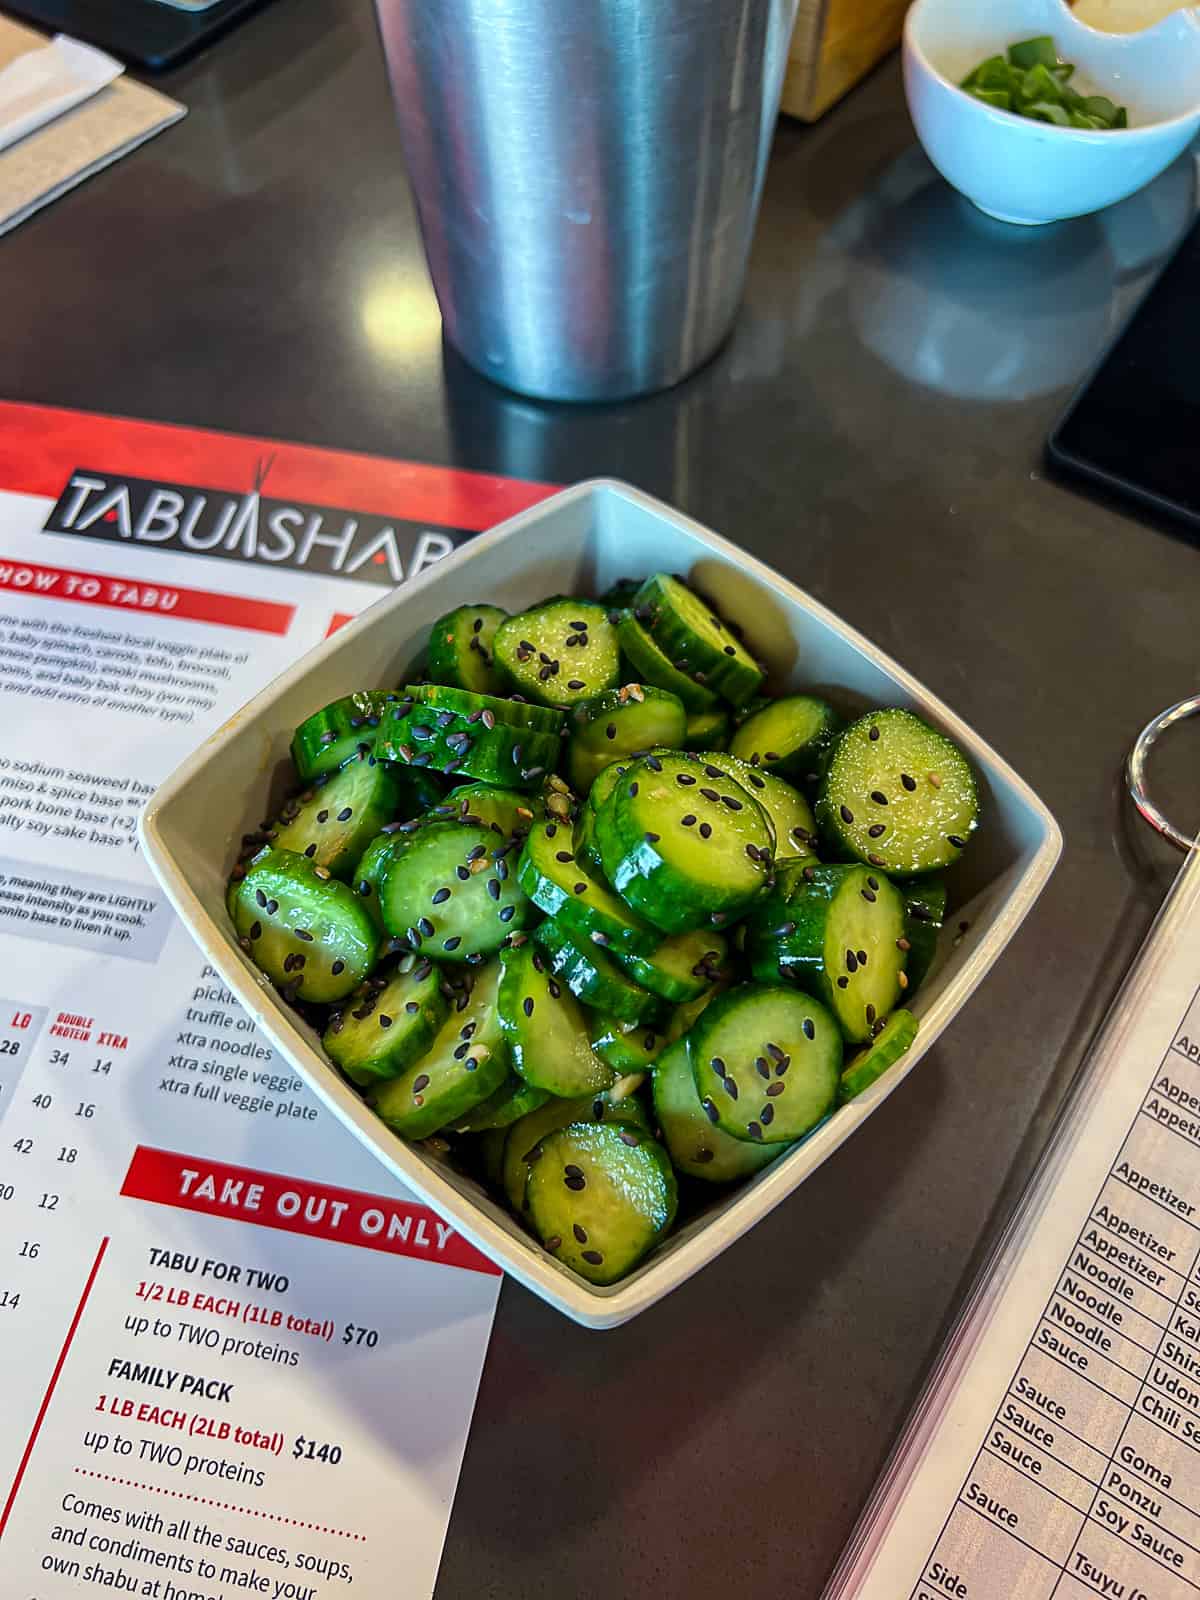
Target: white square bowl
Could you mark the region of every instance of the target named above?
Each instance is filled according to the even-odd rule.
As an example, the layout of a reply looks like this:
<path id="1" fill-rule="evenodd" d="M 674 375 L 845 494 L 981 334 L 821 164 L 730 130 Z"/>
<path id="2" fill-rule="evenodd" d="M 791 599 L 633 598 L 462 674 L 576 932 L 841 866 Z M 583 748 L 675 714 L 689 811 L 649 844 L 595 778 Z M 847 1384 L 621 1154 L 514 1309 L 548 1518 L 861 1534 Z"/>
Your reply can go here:
<path id="1" fill-rule="evenodd" d="M 791 583 L 707 529 L 625 484 L 597 480 L 574 487 L 509 520 L 377 603 L 265 688 L 185 761 L 154 795 L 141 818 L 141 839 L 152 868 L 206 958 L 283 1057 L 390 1171 L 503 1269 L 579 1323 L 595 1329 L 618 1326 L 648 1308 L 724 1250 L 793 1191 L 873 1113 L 941 1035 L 1000 954 L 1040 893 L 1061 851 L 1061 833 L 1049 812 L 1017 775 L 952 712 L 884 654 Z M 293 728 L 316 709 L 359 688 L 400 683 L 437 617 L 458 605 L 485 600 L 516 612 L 552 593 L 600 593 L 619 577 L 671 570 L 689 577 L 745 630 L 776 691 L 815 687 L 848 712 L 886 704 L 910 708 L 955 739 L 975 764 L 983 805 L 982 827 L 950 879 L 956 922 L 970 923 L 966 935 L 946 949 L 912 1004 L 921 1024 L 917 1042 L 894 1068 L 780 1160 L 731 1192 L 715 1189 L 712 1203 L 686 1223 L 627 1278 L 610 1287 L 592 1286 L 547 1254 L 477 1182 L 389 1131 L 326 1059 L 315 1032 L 303 1025 L 239 948 L 226 915 L 223 895 L 241 836 L 283 796 Z"/>

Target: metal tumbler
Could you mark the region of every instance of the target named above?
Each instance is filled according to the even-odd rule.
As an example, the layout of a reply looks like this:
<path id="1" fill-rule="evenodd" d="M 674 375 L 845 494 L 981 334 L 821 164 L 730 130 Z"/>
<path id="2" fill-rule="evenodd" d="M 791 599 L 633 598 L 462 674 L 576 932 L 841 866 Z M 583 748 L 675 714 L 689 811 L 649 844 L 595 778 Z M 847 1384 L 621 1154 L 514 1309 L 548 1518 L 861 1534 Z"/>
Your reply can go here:
<path id="1" fill-rule="evenodd" d="M 725 339 L 737 314 L 798 0 L 375 0 L 425 251 L 448 338 L 469 363 L 502 385 L 539 398 L 576 401 L 613 400 L 674 385 L 708 359 Z"/>

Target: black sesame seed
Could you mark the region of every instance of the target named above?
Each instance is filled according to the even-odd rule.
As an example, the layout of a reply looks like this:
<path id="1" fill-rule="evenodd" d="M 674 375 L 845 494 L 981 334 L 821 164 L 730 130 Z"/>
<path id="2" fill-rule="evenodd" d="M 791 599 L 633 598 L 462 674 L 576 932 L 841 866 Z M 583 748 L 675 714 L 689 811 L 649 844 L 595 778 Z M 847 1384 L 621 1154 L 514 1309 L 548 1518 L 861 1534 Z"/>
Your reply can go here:
<path id="1" fill-rule="evenodd" d="M 844 975 L 838 977 L 836 981 L 837 987 L 843 989 L 848 986 L 848 978 Z"/>
<path id="2" fill-rule="evenodd" d="M 296 937 L 306 942 L 313 942 L 314 935 L 306 929 L 302 929 L 296 928 L 295 933 Z"/>
<path id="3" fill-rule="evenodd" d="M 770 1084 L 765 1091 L 768 1097 L 774 1098 L 780 1095 L 785 1091 L 786 1087 L 784 1083 L 777 1081 Z"/>
<path id="4" fill-rule="evenodd" d="M 420 1010 L 419 1003 L 415 1001 L 410 1001 L 405 1003 L 405 1010 L 407 1014 L 414 1015 Z"/>
<path id="5" fill-rule="evenodd" d="M 876 1009 L 873 1004 L 867 1003 L 865 1010 L 865 1018 L 868 1025 L 872 1024 L 875 1020 L 876 1016 Z"/>
<path id="6" fill-rule="evenodd" d="M 257 889 L 255 894 L 256 902 L 259 907 L 265 908 L 267 905 L 267 897 L 261 889 Z"/>
<path id="7" fill-rule="evenodd" d="M 768 1062 L 765 1057 L 760 1056 L 755 1058 L 755 1066 L 760 1077 L 769 1080 L 771 1075 L 771 1070 Z"/>
<path id="8" fill-rule="evenodd" d="M 723 1087 L 730 1098 L 736 1101 L 739 1095 L 738 1085 L 732 1076 L 727 1076 L 722 1081 Z"/>
<path id="9" fill-rule="evenodd" d="M 470 1040 L 465 1040 L 456 1046 L 453 1052 L 454 1059 L 461 1060 L 467 1055 L 470 1049 Z"/>
<path id="10" fill-rule="evenodd" d="M 748 1133 L 751 1139 L 761 1141 L 763 1137 L 761 1127 L 759 1123 L 755 1121 L 750 1121 L 747 1125 Z"/>
<path id="11" fill-rule="evenodd" d="M 251 926 L 249 930 L 249 938 L 253 941 L 259 939 L 262 934 L 262 923 L 256 920 Z"/>
<path id="12" fill-rule="evenodd" d="M 622 1130 L 619 1135 L 621 1141 L 630 1147 L 635 1148 L 639 1147 L 641 1141 L 639 1135 L 628 1130 Z"/>
<path id="13" fill-rule="evenodd" d="M 867 879 L 867 886 L 873 891 L 877 893 L 879 889 L 879 883 L 877 879 L 869 875 Z"/>
<path id="14" fill-rule="evenodd" d="M 736 655 L 736 648 L 731 645 L 724 646 L 724 654 L 731 657 Z"/>
<path id="15" fill-rule="evenodd" d="M 840 815 L 843 821 L 848 824 L 853 824 L 854 818 L 853 814 L 849 807 L 844 804 L 840 805 Z"/>
<path id="16" fill-rule="evenodd" d="M 884 835 L 886 831 L 886 826 L 882 824 L 874 824 L 868 830 L 868 836 L 873 839 L 878 838 Z"/>
<path id="17" fill-rule="evenodd" d="M 651 831 L 645 831 L 644 836 L 645 842 L 652 844 L 659 842 L 661 837 L 658 833 Z"/>
<path id="18" fill-rule="evenodd" d="M 316 820 L 318 824 L 323 824 L 328 821 L 329 816 L 329 812 L 327 808 L 324 808 L 317 813 Z"/>
<path id="19" fill-rule="evenodd" d="M 488 709 L 484 709 L 480 715 L 480 719 L 484 727 L 489 731 L 493 730 L 496 724 L 495 714 Z"/>
<path id="20" fill-rule="evenodd" d="M 906 773 L 901 773 L 901 782 L 906 791 L 913 792 L 916 790 L 917 786 L 916 780 L 910 775 Z"/>
<path id="21" fill-rule="evenodd" d="M 567 682 L 568 689 L 573 690 L 579 690 L 584 688 L 585 684 L 583 680 L 576 679 L 572 679 Z"/>
<path id="22" fill-rule="evenodd" d="M 743 809 L 742 803 L 733 796 L 721 796 L 721 803 L 731 810 L 735 811 L 739 811 Z"/>
<path id="23" fill-rule="evenodd" d="M 719 1114 L 716 1107 L 710 1098 L 706 1098 L 701 1101 L 702 1108 L 711 1123 L 716 1124 L 719 1118 Z"/>
<path id="24" fill-rule="evenodd" d="M 956 848 L 961 849 L 965 848 L 966 841 L 961 836 L 955 835 L 948 835 L 947 839 L 950 844 Z"/>
<path id="25" fill-rule="evenodd" d="M 882 858 L 873 853 L 868 853 L 868 861 L 874 866 L 882 868 L 885 864 Z"/>
<path id="26" fill-rule="evenodd" d="M 528 996 L 523 1000 L 522 1007 L 523 1011 L 526 1017 L 532 1016 L 534 1009 L 534 1000 Z"/>
<path id="27" fill-rule="evenodd" d="M 719 1078 L 724 1078 L 726 1074 L 726 1064 L 722 1058 L 718 1056 L 713 1056 L 710 1061 L 710 1066 Z"/>
<path id="28" fill-rule="evenodd" d="M 717 791 L 711 788 L 700 788 L 700 794 L 706 799 L 713 803 L 718 803 L 721 798 Z"/>
<path id="29" fill-rule="evenodd" d="M 554 978 L 550 978 L 547 985 L 550 996 L 555 999 L 561 998 L 561 987 Z"/>
<path id="30" fill-rule="evenodd" d="M 453 936 L 443 941 L 443 948 L 449 952 L 455 951 L 461 944 L 462 940 L 461 936 Z"/>
<path id="31" fill-rule="evenodd" d="M 721 769 L 715 766 L 710 763 L 706 763 L 704 767 L 705 775 L 711 778 L 719 779 L 724 775 Z"/>
<path id="32" fill-rule="evenodd" d="M 345 962 L 339 959 L 333 962 L 331 968 L 331 974 L 338 977 L 345 969 Z"/>
<path id="33" fill-rule="evenodd" d="M 704 822 L 699 825 L 699 832 L 701 836 L 706 839 L 711 838 L 712 831 L 711 824 Z"/>
<path id="34" fill-rule="evenodd" d="M 419 932 L 423 938 L 427 938 L 432 937 L 435 931 L 435 926 L 431 920 L 426 917 L 422 917 L 418 921 L 416 925 Z"/>
<path id="35" fill-rule="evenodd" d="M 587 891 L 588 885 L 585 881 L 577 881 L 573 887 L 573 892 L 577 895 L 582 895 Z"/>
<path id="36" fill-rule="evenodd" d="M 628 792 L 631 798 L 636 797 L 638 793 L 639 786 L 636 780 L 630 782 Z"/>
<path id="37" fill-rule="evenodd" d="M 662 771 L 662 765 L 660 760 L 656 757 L 648 754 L 645 758 L 645 765 L 652 771 L 658 773 Z"/>
<path id="38" fill-rule="evenodd" d="M 677 783 L 682 786 L 691 786 L 695 784 L 697 780 L 693 775 L 686 773 L 679 773 L 676 778 Z"/>
<path id="39" fill-rule="evenodd" d="M 306 857 L 311 858 L 315 857 L 317 845 L 313 843 L 306 847 L 304 853 Z"/>
<path id="40" fill-rule="evenodd" d="M 869 737 L 871 741 L 878 741 L 880 736 L 880 732 L 877 726 L 872 725 L 869 731 Z"/>
<path id="41" fill-rule="evenodd" d="M 573 1232 L 575 1239 L 580 1243 L 585 1245 L 588 1241 L 588 1236 L 585 1229 L 576 1222 L 573 1226 Z"/>
<path id="42" fill-rule="evenodd" d="M 603 1256 L 601 1252 L 590 1249 L 581 1252 L 582 1259 L 593 1265 L 600 1266 L 603 1262 Z"/>
<path id="43" fill-rule="evenodd" d="M 760 1114 L 760 1121 L 763 1126 L 769 1125 L 773 1121 L 775 1112 L 772 1104 L 768 1103 L 763 1108 Z M 772 1087 L 782 1088 L 782 1085 L 776 1085 Z"/>
<path id="44" fill-rule="evenodd" d="M 422 1073 L 414 1080 L 411 1091 L 415 1094 L 419 1093 L 428 1087 L 430 1080 L 429 1075 Z"/>
<path id="45" fill-rule="evenodd" d="M 698 1164 L 706 1164 L 710 1162 L 714 1159 L 714 1152 L 710 1149 L 706 1147 L 701 1147 L 694 1152 L 693 1160 Z"/>
<path id="46" fill-rule="evenodd" d="M 443 886 L 438 889 L 432 896 L 432 904 L 437 905 L 441 904 L 450 898 L 452 893 L 451 888 Z"/>
<path id="47" fill-rule="evenodd" d="M 379 1019 L 378 1018 L 380 1027 L 385 1029 L 391 1027 L 393 1020 L 391 1016 L 384 1014 L 380 1014 Z"/>
<path id="48" fill-rule="evenodd" d="M 460 865 L 456 867 L 456 875 L 460 881 L 466 882 L 469 881 L 471 874 L 466 866 Z"/>
<path id="49" fill-rule="evenodd" d="M 561 1247 L 562 1241 L 561 1236 L 555 1235 L 548 1238 L 545 1242 L 545 1249 L 550 1252 L 555 1252 Z"/>
<path id="50" fill-rule="evenodd" d="M 857 971 L 859 963 L 854 951 L 846 950 L 845 962 L 848 972 L 853 973 Z"/>
<path id="51" fill-rule="evenodd" d="M 501 908 L 499 915 L 499 920 L 505 923 L 509 922 L 514 916 L 516 911 L 516 907 L 512 905 L 508 905 Z"/>
<path id="52" fill-rule="evenodd" d="M 887 797 L 881 790 L 871 791 L 870 799 L 876 804 L 885 806 L 889 803 Z"/>
<path id="53" fill-rule="evenodd" d="M 495 901 L 499 900 L 501 893 L 501 886 L 498 878 L 492 877 L 487 880 L 487 891 L 490 897 Z"/>
<path id="54" fill-rule="evenodd" d="M 802 1025 L 802 1030 L 807 1038 L 811 1040 L 815 1038 L 815 1027 L 812 1019 L 806 1018 Z"/>

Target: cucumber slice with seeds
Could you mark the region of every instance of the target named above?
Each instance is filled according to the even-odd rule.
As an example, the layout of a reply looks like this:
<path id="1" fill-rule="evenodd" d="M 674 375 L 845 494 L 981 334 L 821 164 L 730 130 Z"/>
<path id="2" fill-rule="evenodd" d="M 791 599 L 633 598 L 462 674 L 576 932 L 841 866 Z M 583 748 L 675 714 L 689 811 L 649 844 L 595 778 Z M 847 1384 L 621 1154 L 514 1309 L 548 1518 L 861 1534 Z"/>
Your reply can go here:
<path id="1" fill-rule="evenodd" d="M 504 1084 L 484 1102 L 465 1117 L 455 1121 L 453 1131 L 460 1133 L 488 1132 L 507 1128 L 552 1098 L 547 1092 L 526 1083 L 514 1073 L 510 1073 Z"/>
<path id="2" fill-rule="evenodd" d="M 292 759 L 301 780 L 306 783 L 333 772 L 357 754 L 370 754 L 374 749 L 375 736 L 384 707 L 400 698 L 394 691 L 361 691 L 337 700 L 306 719 L 295 730 L 291 746 Z"/>
<path id="3" fill-rule="evenodd" d="M 936 958 L 939 940 L 947 911 L 947 890 L 943 879 L 932 877 L 898 886 L 905 902 L 905 936 L 909 943 L 905 972 L 907 977 L 906 992 L 910 999 L 926 977 Z"/>
<path id="4" fill-rule="evenodd" d="M 370 756 L 358 756 L 307 794 L 288 804 L 281 815 L 273 842 L 275 848 L 300 854 L 337 876 L 348 879 L 368 846 L 399 811 L 402 789 L 399 781 L 387 765 Z"/>
<path id="5" fill-rule="evenodd" d="M 772 839 L 766 816 L 746 790 L 725 775 L 707 779 L 699 758 L 681 754 L 643 757 L 619 780 L 597 815 L 596 840 L 608 880 L 639 914 L 667 934 L 686 932 L 708 922 L 715 927 L 746 910 L 766 885 L 772 866 Z"/>
<path id="6" fill-rule="evenodd" d="M 597 1012 L 590 1025 L 590 1040 L 595 1053 L 615 1072 L 622 1075 L 643 1073 L 649 1070 L 667 1043 L 667 1035 L 649 1023 L 633 1024 Z"/>
<path id="7" fill-rule="evenodd" d="M 719 1126 L 714 1126 L 700 1104 L 685 1039 L 680 1039 L 663 1052 L 655 1063 L 653 1074 L 653 1096 L 655 1112 L 661 1133 L 676 1170 L 708 1182 L 725 1183 L 754 1174 L 784 1154 L 788 1146 L 780 1144 L 759 1144 L 732 1137 Z"/>
<path id="8" fill-rule="evenodd" d="M 318 1003 L 334 1003 L 352 992 L 365 979 L 376 959 L 378 936 L 367 910 L 353 891 L 304 856 L 275 847 L 262 853 L 247 871 L 235 895 L 234 922 L 242 946 L 286 998 Z"/>
<path id="9" fill-rule="evenodd" d="M 708 1007 L 686 1040 L 698 1097 L 706 1117 L 733 1137 L 760 1143 L 789 1143 L 803 1136 L 825 1117 L 834 1104 L 843 1057 L 842 1037 L 834 1017 L 814 998 L 783 987 L 743 984 L 727 991 Z"/>
<path id="10" fill-rule="evenodd" d="M 431 629 L 427 657 L 428 675 L 434 682 L 478 693 L 495 694 L 502 689 L 501 677 L 494 669 L 491 652 L 495 632 L 508 614 L 500 608 L 487 604 L 460 606 L 437 620 Z"/>
<path id="11" fill-rule="evenodd" d="M 641 954 L 651 954 L 661 940 L 657 930 L 641 921 L 624 903 L 576 858 L 570 826 L 549 820 L 534 827 L 527 839 L 517 869 L 519 883 L 536 906 L 547 914 L 557 917 L 564 928 L 579 934 L 580 940 Z"/>
<path id="12" fill-rule="evenodd" d="M 554 1099 L 514 1123 L 507 1131 L 502 1166 L 501 1182 L 510 1206 L 519 1215 L 524 1213 L 526 1188 L 530 1170 L 540 1151 L 540 1141 L 551 1133 L 574 1122 L 612 1121 L 649 1130 L 645 1113 L 639 1102 L 632 1096 L 614 1104 L 604 1093 L 596 1096 L 566 1100 Z"/>
<path id="13" fill-rule="evenodd" d="M 502 953 L 503 973 L 500 989 L 500 1015 L 516 1072 L 528 1083 L 553 1095 L 568 1097 L 593 1094 L 611 1086 L 615 1074 L 591 1049 L 583 1014 L 573 996 L 550 972 L 534 944 L 528 942 L 518 948 L 511 948 Z"/>
<path id="14" fill-rule="evenodd" d="M 865 1091 L 908 1051 L 918 1032 L 918 1021 L 908 1010 L 897 1010 L 890 1017 L 875 1039 L 849 1061 L 841 1075 L 838 1093 L 839 1104 L 845 1104 Z"/>
<path id="15" fill-rule="evenodd" d="M 500 964 L 495 961 L 479 972 L 466 1009 L 453 1012 L 442 1024 L 429 1050 L 398 1076 L 374 1089 L 369 1097 L 374 1110 L 390 1128 L 410 1139 L 424 1139 L 479 1107 L 509 1078 L 508 1053 L 497 1010 Z"/>
<path id="16" fill-rule="evenodd" d="M 682 748 L 691 751 L 723 750 L 728 746 L 733 725 L 731 713 L 727 707 L 715 707 L 709 710 L 692 712 L 687 719 Z"/>
<path id="17" fill-rule="evenodd" d="M 588 792 L 587 801 L 588 809 L 596 814 L 619 780 L 633 763 L 630 759 L 625 761 L 615 761 L 597 773 Z"/>
<path id="18" fill-rule="evenodd" d="M 460 962 L 497 950 L 509 934 L 525 927 L 533 911 L 505 858 L 495 859 L 496 836 L 486 828 L 439 821 L 404 839 L 403 845 L 384 860 L 378 890 L 379 908 L 388 933 L 440 961 Z"/>
<path id="19" fill-rule="evenodd" d="M 915 877 L 943 869 L 958 859 L 979 822 L 979 800 L 974 774 L 964 755 L 954 743 L 906 710 L 890 709 L 870 712 L 847 728 L 836 744 L 822 784 L 816 810 L 819 823 L 838 855 L 860 859 L 889 873 Z"/>
<path id="20" fill-rule="evenodd" d="M 564 982 L 575 997 L 588 1005 L 605 1011 L 623 1022 L 640 1023 L 657 1017 L 662 1010 L 661 1001 L 636 982 L 602 949 L 589 940 L 582 944 L 553 919 L 548 919 L 537 927 L 533 935 L 553 973 Z"/>
<path id="21" fill-rule="evenodd" d="M 526 835 L 544 808 L 543 799 L 519 791 L 500 788 L 482 783 L 457 786 L 448 792 L 442 805 L 433 808 L 433 815 L 475 826 L 487 827 L 505 839 Z"/>
<path id="22" fill-rule="evenodd" d="M 415 704 L 431 707 L 438 711 L 452 711 L 489 725 L 485 713 L 496 722 L 509 727 L 551 734 L 562 733 L 565 715 L 560 709 L 532 704 L 518 696 L 492 695 L 461 690 L 450 686 L 432 684 L 408 685 L 403 692 L 403 698 L 411 698 Z"/>
<path id="23" fill-rule="evenodd" d="M 669 1002 L 676 1003 L 693 1000 L 704 994 L 723 974 L 728 954 L 727 940 L 718 932 L 709 927 L 667 937 L 648 957 L 630 956 L 618 954 L 617 958 L 633 979 L 645 989 Z"/>
<path id="24" fill-rule="evenodd" d="M 689 712 L 698 712 L 713 708 L 720 703 L 720 698 L 713 690 L 698 682 L 675 666 L 637 619 L 630 613 L 625 613 L 617 626 L 620 649 L 638 679 L 676 695 Z"/>
<path id="25" fill-rule="evenodd" d="M 734 706 L 742 705 L 756 694 L 765 674 L 738 637 L 703 600 L 678 578 L 661 572 L 646 579 L 634 598 L 631 609 L 635 619 L 643 625 L 674 667 L 708 688 L 713 689 Z"/>
<path id="26" fill-rule="evenodd" d="M 678 697 L 666 691 L 637 684 L 628 684 L 581 702 L 572 709 L 568 719 L 567 776 L 577 792 L 585 794 L 598 774 L 615 760 L 634 752 L 643 752 L 662 745 L 674 749 L 681 744 L 686 728 L 686 713 Z"/>
<path id="27" fill-rule="evenodd" d="M 776 893 L 751 917 L 746 930 L 746 954 L 755 977 L 768 981 L 786 979 L 819 998 L 834 1012 L 846 1038 L 859 1043 L 870 1039 L 899 1000 L 905 968 L 905 908 L 900 891 L 881 873 L 859 865 L 789 867 L 780 873 Z"/>
<path id="28" fill-rule="evenodd" d="M 409 970 L 374 976 L 361 986 L 332 1017 L 322 1039 L 325 1051 L 346 1076 L 361 1087 L 394 1077 L 430 1049 L 438 1031 L 446 1019 L 450 1008 L 440 988 L 438 973 L 427 961 L 416 968 L 411 957 L 404 958 Z"/>
<path id="29" fill-rule="evenodd" d="M 488 721 L 491 713 L 460 713 L 403 701 L 388 707 L 382 720 L 376 747 L 378 755 L 391 762 L 458 774 L 497 786 L 534 787 L 558 764 L 560 741 L 557 735 Z"/>
<path id="30" fill-rule="evenodd" d="M 704 758 L 705 777 L 712 778 L 715 769 L 731 777 L 752 795 L 766 815 L 774 833 L 776 854 L 781 858 L 805 857 L 816 861 L 817 826 L 812 811 L 806 799 L 789 783 L 769 772 L 758 770 L 731 753 L 709 752 Z"/>
<path id="31" fill-rule="evenodd" d="M 360 858 L 354 870 L 352 888 L 362 900 L 380 933 L 387 935 L 379 902 L 379 887 L 385 865 L 406 843 L 405 837 L 397 832 L 389 831 L 378 834 Z"/>
<path id="32" fill-rule="evenodd" d="M 541 1142 L 541 1152 L 531 1167 L 527 1188 L 528 1216 L 545 1249 L 585 1279 L 596 1284 L 612 1283 L 630 1271 L 672 1226 L 678 1206 L 677 1183 L 667 1154 L 657 1142 L 639 1130 L 613 1123 L 578 1122 L 552 1133 Z"/>
<path id="33" fill-rule="evenodd" d="M 842 726 L 841 719 L 828 703 L 812 695 L 793 695 L 771 701 L 742 722 L 730 742 L 730 752 L 741 759 L 793 782 L 815 786 L 820 780 L 831 749 Z"/>
<path id="34" fill-rule="evenodd" d="M 616 631 L 602 605 L 577 599 L 559 597 L 508 619 L 497 631 L 494 641 L 495 664 L 512 687 L 534 700 L 549 705 L 571 705 L 615 686 L 618 681 L 619 655 Z"/>

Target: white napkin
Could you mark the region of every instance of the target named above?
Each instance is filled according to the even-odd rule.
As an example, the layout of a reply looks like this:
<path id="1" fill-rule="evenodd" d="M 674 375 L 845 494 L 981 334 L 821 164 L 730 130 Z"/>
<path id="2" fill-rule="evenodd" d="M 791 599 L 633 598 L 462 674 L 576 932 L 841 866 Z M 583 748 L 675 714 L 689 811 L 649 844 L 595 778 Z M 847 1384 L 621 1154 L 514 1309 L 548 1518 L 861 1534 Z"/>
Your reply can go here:
<path id="1" fill-rule="evenodd" d="M 113 82 L 125 71 L 121 64 L 104 53 L 62 34 L 43 47 L 21 55 L 0 71 L 0 151 L 88 99 Z"/>

